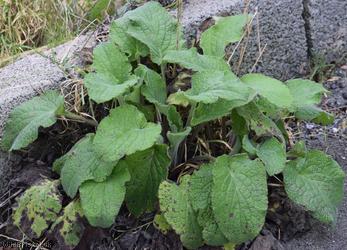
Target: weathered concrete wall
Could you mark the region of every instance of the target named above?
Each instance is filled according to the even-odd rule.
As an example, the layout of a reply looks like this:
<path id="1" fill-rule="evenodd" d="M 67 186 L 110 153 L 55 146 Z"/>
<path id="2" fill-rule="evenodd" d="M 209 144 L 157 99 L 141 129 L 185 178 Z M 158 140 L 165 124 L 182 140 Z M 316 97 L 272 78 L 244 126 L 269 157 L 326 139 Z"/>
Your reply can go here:
<path id="1" fill-rule="evenodd" d="M 306 16 L 308 23 L 308 37 L 311 48 L 312 55 L 324 55 L 327 63 L 338 62 L 347 58 L 347 0 L 304 0 Z"/>
<path id="2" fill-rule="evenodd" d="M 288 0 L 284 1 L 262 0 L 250 1 L 248 13 L 254 13 L 257 9 L 258 15 L 253 22 L 253 27 L 249 42 L 243 62 L 241 73 L 245 73 L 251 69 L 259 55 L 259 44 L 262 48 L 266 43 L 267 46 L 256 69 L 257 72 L 261 72 L 281 79 L 288 79 L 302 74 L 302 70 L 307 63 L 307 47 L 304 23 L 302 16 L 303 10 L 302 0 Z M 201 23 L 209 17 L 213 16 L 243 13 L 247 1 L 241 0 L 190 0 L 185 3 L 182 18 L 182 23 L 184 27 L 186 37 L 190 40 L 195 39 L 197 31 Z M 234 58 L 234 62 L 238 58 Z"/>

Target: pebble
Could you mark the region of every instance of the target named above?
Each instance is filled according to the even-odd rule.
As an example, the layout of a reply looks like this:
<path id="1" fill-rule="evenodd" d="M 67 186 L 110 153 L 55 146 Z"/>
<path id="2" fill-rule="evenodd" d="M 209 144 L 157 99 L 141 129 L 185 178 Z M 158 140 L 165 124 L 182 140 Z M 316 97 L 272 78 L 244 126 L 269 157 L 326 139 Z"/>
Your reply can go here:
<path id="1" fill-rule="evenodd" d="M 312 124 L 306 124 L 306 128 L 310 130 L 314 128 L 316 126 Z"/>
<path id="2" fill-rule="evenodd" d="M 342 95 L 342 96 L 346 101 L 347 99 L 347 92 L 343 92 Z"/>
<path id="3" fill-rule="evenodd" d="M 336 133 L 340 130 L 337 128 L 332 128 L 332 132 L 335 133 Z"/>

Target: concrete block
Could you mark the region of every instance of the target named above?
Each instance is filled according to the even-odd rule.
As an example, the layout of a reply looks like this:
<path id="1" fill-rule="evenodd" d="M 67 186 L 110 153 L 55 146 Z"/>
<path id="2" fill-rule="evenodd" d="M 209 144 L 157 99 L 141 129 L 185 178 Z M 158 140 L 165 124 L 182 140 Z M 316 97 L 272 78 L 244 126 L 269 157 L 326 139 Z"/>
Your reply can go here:
<path id="1" fill-rule="evenodd" d="M 55 89 L 59 88 L 66 77 L 66 73 L 71 73 L 70 69 L 74 66 L 81 66 L 83 63 L 82 53 L 84 49 L 88 49 L 96 44 L 96 40 L 92 34 L 89 34 L 78 37 L 73 40 L 40 54 L 32 54 L 24 57 L 11 64 L 0 69 L 0 141 L 5 124 L 9 114 L 13 108 L 48 89 Z M 0 193 L 7 184 L 12 168 L 16 162 L 12 160 L 19 157 L 12 153 L 10 159 L 8 154 L 0 151 Z"/>
<path id="2" fill-rule="evenodd" d="M 327 63 L 336 62 L 346 62 L 347 58 L 347 0 L 304 0 L 306 17 L 309 24 L 309 40 L 313 55 L 324 55 Z"/>
<path id="3" fill-rule="evenodd" d="M 259 48 L 257 26 L 258 26 L 260 43 L 262 48 L 266 43 L 267 46 L 260 61 L 255 71 L 264 73 L 281 79 L 285 79 L 300 76 L 307 63 L 307 47 L 304 23 L 302 16 L 303 10 L 302 0 L 283 0 L 279 1 L 267 0 L 259 0 L 257 1 L 250 1 L 249 13 L 254 13 L 258 9 L 259 26 L 257 24 L 257 17 L 253 23 L 253 29 L 246 52 L 240 73 L 246 73 L 252 68 L 259 55 Z M 212 16 L 236 14 L 242 13 L 245 7 L 245 0 L 189 0 L 185 2 L 182 17 L 182 24 L 184 28 L 186 38 L 190 40 L 195 39 L 198 32 L 199 28 L 203 21 Z"/>

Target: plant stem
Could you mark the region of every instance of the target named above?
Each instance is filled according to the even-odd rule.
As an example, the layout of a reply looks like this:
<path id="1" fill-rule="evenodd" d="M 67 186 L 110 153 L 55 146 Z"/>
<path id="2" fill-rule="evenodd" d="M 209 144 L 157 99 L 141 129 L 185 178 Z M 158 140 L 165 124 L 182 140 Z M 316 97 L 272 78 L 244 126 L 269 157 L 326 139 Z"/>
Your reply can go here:
<path id="1" fill-rule="evenodd" d="M 191 106 L 188 117 L 186 124 L 185 128 L 186 127 L 189 127 L 191 123 L 192 117 L 195 111 L 196 107 L 196 103 L 195 102 L 191 104 Z"/>
<path id="2" fill-rule="evenodd" d="M 78 115 L 68 111 L 66 111 L 63 116 L 66 118 L 73 120 L 77 122 L 85 123 L 90 125 L 93 126 L 97 127 L 98 125 L 98 123 L 94 120 L 85 118 L 85 117 Z"/>
<path id="3" fill-rule="evenodd" d="M 167 64 L 163 63 L 161 65 L 161 75 L 164 82 L 166 83 L 166 74 L 165 76 L 166 65 Z"/>

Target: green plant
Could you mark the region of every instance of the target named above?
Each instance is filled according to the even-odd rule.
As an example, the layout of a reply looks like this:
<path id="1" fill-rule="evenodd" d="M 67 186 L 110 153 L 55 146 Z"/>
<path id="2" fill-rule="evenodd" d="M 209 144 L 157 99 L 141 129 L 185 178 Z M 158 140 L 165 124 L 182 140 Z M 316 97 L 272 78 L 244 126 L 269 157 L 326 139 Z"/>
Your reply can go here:
<path id="1" fill-rule="evenodd" d="M 290 199 L 310 210 L 317 219 L 329 223 L 336 222 L 336 210 L 343 197 L 344 173 L 332 158 L 317 150 L 307 150 L 301 142 L 291 148 L 283 119 L 292 113 L 300 119 L 325 124 L 332 122 L 332 116 L 317 107 L 325 90 L 321 85 L 308 80 L 296 79 L 283 82 L 261 74 L 248 74 L 239 78 L 230 69 L 224 58 L 224 47 L 241 39 L 244 27 L 250 18 L 246 15 L 218 18 L 213 26 L 202 34 L 200 46 L 205 54 L 201 54 L 194 48 L 187 49 L 182 41 L 179 25 L 158 3 L 149 2 L 123 16 L 112 24 L 109 42 L 100 44 L 94 51 L 93 72 L 89 72 L 84 80 L 90 99 L 97 103 L 111 102 L 115 107 L 98 124 L 65 110 L 63 97 L 52 91 L 31 100 L 15 109 L 11 114 L 3 136 L 2 146 L 9 151 L 25 147 L 38 137 L 38 128 L 51 126 L 60 117 L 66 117 L 96 126 L 96 132 L 88 134 L 74 145 L 68 153 L 55 161 L 53 170 L 60 174 L 60 184 L 72 201 L 59 215 L 61 194 L 56 193 L 57 180 L 32 187 L 26 191 L 14 213 L 14 223 L 22 229 L 34 231 L 37 238 L 57 219 L 50 230 L 59 234 L 60 243 L 69 246 L 76 245 L 84 229 L 79 218 L 85 216 L 91 226 L 107 228 L 113 224 L 121 206 L 125 202 L 132 215 L 139 216 L 147 211 L 154 211 L 159 197 L 160 212 L 155 219 L 156 226 L 166 231 L 172 229 L 180 235 L 182 243 L 188 248 L 194 249 L 204 244 L 233 246 L 254 238 L 263 226 L 268 206 L 268 181 L 274 176 L 284 187 Z M 199 150 L 189 146 L 185 157 L 181 146 L 185 140 L 191 145 L 202 144 L 206 150 L 198 155 L 206 162 L 192 167 L 178 168 L 194 158 Z M 54 200 L 45 206 L 41 196 L 36 197 L 36 191 Z M 208 143 L 218 143 L 223 145 L 214 150 L 209 150 Z M 213 129 L 217 130 L 218 138 L 213 140 Z M 38 212 L 40 221 L 32 220 Z M 31 210 L 23 210 L 25 205 Z"/>

